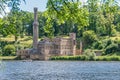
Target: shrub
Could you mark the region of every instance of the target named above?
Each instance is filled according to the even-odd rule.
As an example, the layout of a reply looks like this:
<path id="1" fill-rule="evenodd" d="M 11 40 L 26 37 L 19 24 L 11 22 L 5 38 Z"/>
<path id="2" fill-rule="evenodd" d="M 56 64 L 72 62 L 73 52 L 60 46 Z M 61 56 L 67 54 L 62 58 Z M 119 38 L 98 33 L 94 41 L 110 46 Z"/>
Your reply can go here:
<path id="1" fill-rule="evenodd" d="M 106 42 L 106 47 L 112 44 L 114 42 L 110 39 L 109 38 Z"/>
<path id="2" fill-rule="evenodd" d="M 91 56 L 95 57 L 96 56 L 93 50 L 89 49 L 86 49 L 84 53 L 84 55 L 89 56 L 87 57 Z"/>
<path id="3" fill-rule="evenodd" d="M 15 54 L 15 49 L 14 45 L 6 45 L 3 50 L 4 50 L 3 56 L 10 56 L 10 55 L 14 56 Z"/>
<path id="4" fill-rule="evenodd" d="M 86 44 L 91 44 L 98 39 L 97 38 L 97 37 L 95 33 L 93 32 L 95 31 L 90 30 L 88 31 L 83 32 L 83 38 Z"/>
<path id="5" fill-rule="evenodd" d="M 16 45 L 17 50 L 25 49 L 24 48 L 24 46 L 19 44 Z"/>
<path id="6" fill-rule="evenodd" d="M 118 44 L 113 43 L 108 46 L 107 47 L 105 50 L 105 54 L 107 54 L 114 53 L 118 51 Z"/>
<path id="7" fill-rule="evenodd" d="M 49 59 L 52 60 L 79 60 L 83 61 L 84 60 L 88 60 L 88 58 L 86 56 L 82 55 L 80 56 L 54 56 Z"/>
<path id="8" fill-rule="evenodd" d="M 120 56 L 97 56 L 96 59 L 96 61 L 120 61 Z"/>
<path id="9" fill-rule="evenodd" d="M 93 45 L 94 49 L 99 49 L 99 50 L 104 48 L 105 47 L 101 44 L 103 44 L 102 41 L 96 41 Z"/>
<path id="10" fill-rule="evenodd" d="M 2 49 L 0 47 L 0 57 L 2 54 Z"/>
<path id="11" fill-rule="evenodd" d="M 115 28 L 117 27 L 113 25 L 111 25 L 111 32 L 110 36 L 116 36 L 117 31 L 116 30 Z"/>
<path id="12" fill-rule="evenodd" d="M 120 57 L 118 56 L 111 56 L 111 61 L 119 61 L 120 59 Z"/>
<path id="13" fill-rule="evenodd" d="M 84 55 L 79 55 L 81 56 L 54 56 L 49 59 L 52 60 L 75 60 L 88 61 L 92 61 L 90 60 L 95 61 L 120 61 L 120 56 L 100 56 L 92 57 L 90 58 Z"/>
<path id="14" fill-rule="evenodd" d="M 85 50 L 84 55 L 88 57 L 88 60 L 94 60 L 96 55 L 94 51 L 90 49 L 86 49 L 88 50 Z"/>

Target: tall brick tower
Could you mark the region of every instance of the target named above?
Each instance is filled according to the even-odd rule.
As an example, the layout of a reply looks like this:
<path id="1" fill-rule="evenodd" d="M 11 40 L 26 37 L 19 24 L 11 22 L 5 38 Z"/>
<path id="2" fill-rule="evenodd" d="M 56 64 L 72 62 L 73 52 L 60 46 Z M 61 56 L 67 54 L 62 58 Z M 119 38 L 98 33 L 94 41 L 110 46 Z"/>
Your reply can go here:
<path id="1" fill-rule="evenodd" d="M 37 8 L 35 6 L 34 11 L 34 16 L 33 29 L 33 49 L 37 49 L 38 39 L 38 25 L 39 25 L 38 21 L 37 12 Z"/>

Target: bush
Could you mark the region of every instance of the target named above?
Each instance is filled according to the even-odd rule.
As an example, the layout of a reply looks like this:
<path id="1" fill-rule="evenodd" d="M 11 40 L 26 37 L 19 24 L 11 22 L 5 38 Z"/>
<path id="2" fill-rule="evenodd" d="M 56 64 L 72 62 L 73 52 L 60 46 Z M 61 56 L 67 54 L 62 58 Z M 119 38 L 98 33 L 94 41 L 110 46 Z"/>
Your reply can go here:
<path id="1" fill-rule="evenodd" d="M 84 60 L 88 60 L 88 58 L 86 56 L 82 55 L 80 56 L 54 56 L 49 59 L 52 60 L 79 60 L 83 61 Z"/>
<path id="2" fill-rule="evenodd" d="M 115 28 L 117 27 L 113 25 L 111 25 L 111 32 L 110 36 L 116 36 L 117 31 L 116 30 Z"/>
<path id="3" fill-rule="evenodd" d="M 106 47 L 112 44 L 113 43 L 115 42 L 110 39 L 109 38 L 106 42 L 106 46 L 104 47 Z"/>
<path id="4" fill-rule="evenodd" d="M 99 49 L 99 50 L 104 48 L 102 41 L 97 41 L 94 43 L 93 44 L 94 49 Z"/>
<path id="5" fill-rule="evenodd" d="M 120 56 L 97 56 L 96 59 L 96 61 L 120 61 Z"/>
<path id="6" fill-rule="evenodd" d="M 111 61 L 119 61 L 120 59 L 120 57 L 118 56 L 111 56 Z"/>
<path id="7" fill-rule="evenodd" d="M 2 50 L 0 46 L 0 56 L 2 56 Z"/>
<path id="8" fill-rule="evenodd" d="M 97 38 L 97 37 L 95 33 L 93 32 L 95 31 L 90 30 L 88 31 L 83 32 L 83 40 L 84 40 L 86 44 L 91 44 L 98 39 Z"/>
<path id="9" fill-rule="evenodd" d="M 96 56 L 93 50 L 89 49 L 86 49 L 84 53 L 84 55 L 89 57 L 90 56 L 96 57 L 94 56 Z"/>
<path id="10" fill-rule="evenodd" d="M 24 46 L 19 44 L 16 45 L 17 50 L 25 49 L 24 48 Z"/>
<path id="11" fill-rule="evenodd" d="M 85 49 L 84 55 L 88 57 L 88 60 L 94 60 L 94 59 L 96 55 L 94 51 L 89 49 L 87 49 L 86 51 Z"/>
<path id="12" fill-rule="evenodd" d="M 15 49 L 14 45 L 6 45 L 3 50 L 4 50 L 3 56 L 15 56 Z"/>
<path id="13" fill-rule="evenodd" d="M 113 43 L 111 44 L 108 46 L 107 46 L 105 50 L 105 54 L 107 54 L 114 53 L 118 51 L 118 44 Z"/>

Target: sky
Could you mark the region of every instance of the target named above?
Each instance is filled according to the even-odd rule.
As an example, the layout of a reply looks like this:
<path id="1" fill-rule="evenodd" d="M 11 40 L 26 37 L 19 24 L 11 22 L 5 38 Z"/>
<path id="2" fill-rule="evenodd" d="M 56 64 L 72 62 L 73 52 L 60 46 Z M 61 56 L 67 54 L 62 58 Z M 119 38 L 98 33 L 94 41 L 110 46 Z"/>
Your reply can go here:
<path id="1" fill-rule="evenodd" d="M 38 11 L 45 11 L 46 10 L 46 6 L 47 0 L 26 0 L 26 4 L 23 2 L 21 3 L 20 8 L 21 9 L 25 11 L 33 12 L 33 8 L 36 7 L 38 7 Z"/>

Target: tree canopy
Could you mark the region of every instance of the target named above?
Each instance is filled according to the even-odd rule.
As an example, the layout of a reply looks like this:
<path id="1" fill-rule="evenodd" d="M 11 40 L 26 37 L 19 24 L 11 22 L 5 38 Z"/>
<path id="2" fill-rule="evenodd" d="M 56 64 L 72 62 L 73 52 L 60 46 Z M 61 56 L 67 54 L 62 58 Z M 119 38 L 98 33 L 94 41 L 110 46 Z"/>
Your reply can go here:
<path id="1" fill-rule="evenodd" d="M 118 45 L 117 41 L 119 42 L 118 38 L 115 38 L 115 41 L 113 42 L 110 40 L 108 40 L 108 37 L 115 37 L 113 36 L 119 37 L 120 29 L 120 6 L 116 0 L 88 0 L 84 3 L 83 4 L 83 0 L 48 0 L 47 4 L 47 8 L 46 11 L 42 12 L 38 12 L 39 32 L 39 38 L 48 37 L 52 38 L 52 37 L 56 36 L 65 35 L 69 35 L 70 32 L 75 32 L 77 35 L 77 40 L 82 40 L 86 49 L 86 47 L 92 48 L 103 49 L 105 50 L 107 48 L 108 50 L 112 48 L 115 48 L 116 42 Z M 26 0 L 2 0 L 0 3 L 0 12 L 4 12 L 5 14 L 4 8 L 6 5 L 11 8 L 10 13 L 2 18 L 0 18 L 0 36 L 6 37 L 8 35 L 13 35 L 15 38 L 15 42 L 20 37 L 28 36 L 32 36 L 33 34 L 33 28 L 34 14 L 31 12 L 24 11 L 20 10 L 19 6 L 21 2 L 22 1 L 26 2 L 24 1 Z M 115 45 L 112 44 L 114 43 Z"/>

